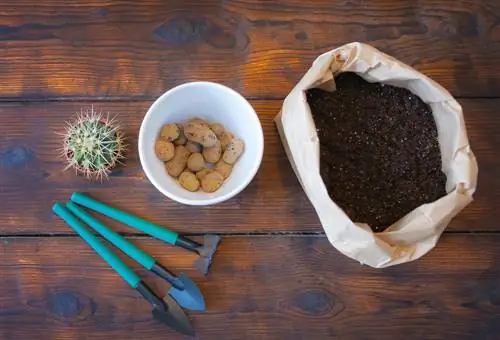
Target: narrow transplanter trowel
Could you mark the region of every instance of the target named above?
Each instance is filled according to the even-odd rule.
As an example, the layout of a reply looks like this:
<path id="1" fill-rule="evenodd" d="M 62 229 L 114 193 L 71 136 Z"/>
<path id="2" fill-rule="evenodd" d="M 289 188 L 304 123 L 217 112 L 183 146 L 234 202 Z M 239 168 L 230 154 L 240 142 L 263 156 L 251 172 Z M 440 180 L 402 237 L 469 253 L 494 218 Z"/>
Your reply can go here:
<path id="1" fill-rule="evenodd" d="M 194 262 L 194 266 L 198 269 L 206 276 L 214 254 L 220 241 L 219 235 L 205 235 L 203 244 L 194 241 L 182 236 L 177 233 L 154 224 L 134 215 L 116 209 L 92 198 L 82 193 L 76 192 L 71 197 L 71 201 L 113 219 L 118 221 L 170 244 L 181 247 L 189 251 L 199 255 L 198 259 Z"/>

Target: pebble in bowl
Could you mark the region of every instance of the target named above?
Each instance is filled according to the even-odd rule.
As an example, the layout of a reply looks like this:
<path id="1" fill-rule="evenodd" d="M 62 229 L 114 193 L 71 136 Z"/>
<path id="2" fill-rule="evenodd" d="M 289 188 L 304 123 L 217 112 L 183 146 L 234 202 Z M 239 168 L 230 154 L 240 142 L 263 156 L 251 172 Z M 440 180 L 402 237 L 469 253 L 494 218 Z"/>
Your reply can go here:
<path id="1" fill-rule="evenodd" d="M 191 205 L 209 205 L 226 201 L 241 192 L 251 181 L 257 172 L 262 160 L 264 144 L 262 127 L 255 111 L 249 103 L 237 92 L 225 86 L 210 82 L 191 82 L 176 87 L 168 91 L 157 99 L 152 105 L 146 114 L 140 128 L 138 144 L 140 162 L 147 177 L 154 186 L 167 197 L 180 203 Z M 230 175 L 218 190 L 209 194 L 201 190 L 190 192 L 181 186 L 178 179 L 171 176 L 166 172 L 165 163 L 158 158 L 154 148 L 161 130 L 166 124 L 177 124 L 186 122 L 195 118 L 199 118 L 208 122 L 215 122 L 220 124 L 244 143 L 244 150 L 234 166 Z"/>

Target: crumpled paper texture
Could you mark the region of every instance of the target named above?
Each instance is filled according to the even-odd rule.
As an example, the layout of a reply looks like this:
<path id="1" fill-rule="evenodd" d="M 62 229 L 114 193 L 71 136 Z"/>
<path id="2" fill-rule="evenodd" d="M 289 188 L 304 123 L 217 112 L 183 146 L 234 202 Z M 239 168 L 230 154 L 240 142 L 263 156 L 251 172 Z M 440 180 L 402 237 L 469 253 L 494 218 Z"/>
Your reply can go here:
<path id="1" fill-rule="evenodd" d="M 285 99 L 282 108 L 275 121 L 290 162 L 304 190 L 315 209 L 331 244 L 343 254 L 364 264 L 377 268 L 381 268 L 416 260 L 431 250 L 452 218 L 471 202 L 477 183 L 478 166 L 474 155 L 469 145 L 461 107 L 448 91 L 432 80 L 414 69 L 366 44 L 354 42 L 342 46 L 321 55 L 314 61 L 311 67 Z M 405 216 L 381 233 L 373 233 L 369 226 L 351 220 L 330 198 L 320 174 L 320 161 L 319 144 L 315 126 L 305 95 L 305 90 L 316 87 L 331 91 L 335 90 L 334 76 L 342 72 L 355 72 L 370 82 L 378 82 L 406 88 L 416 94 L 431 107 L 436 121 L 442 158 L 442 168 L 447 177 L 446 189 L 448 194 L 435 202 L 422 205 Z"/>

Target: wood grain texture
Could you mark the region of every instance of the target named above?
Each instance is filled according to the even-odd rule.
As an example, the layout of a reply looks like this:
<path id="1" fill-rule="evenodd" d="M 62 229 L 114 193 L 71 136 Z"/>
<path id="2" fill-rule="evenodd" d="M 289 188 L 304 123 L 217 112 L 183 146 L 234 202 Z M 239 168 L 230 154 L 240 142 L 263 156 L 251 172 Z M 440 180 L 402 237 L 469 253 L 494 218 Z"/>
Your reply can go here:
<path id="1" fill-rule="evenodd" d="M 500 333 L 500 291 L 498 283 L 500 268 L 498 264 L 500 235 L 445 235 L 437 248 L 419 261 L 382 270 L 377 270 L 362 266 L 338 253 L 324 237 L 224 237 L 208 277 L 201 277 L 189 268 L 191 258 L 183 252 L 151 240 L 132 238 L 133 242 L 157 258 L 159 262 L 176 272 L 185 271 L 198 283 L 206 299 L 208 310 L 204 313 L 189 313 L 199 339 L 338 339 L 495 339 Z M 79 238 L 55 238 L 10 238 L 1 240 L 0 246 L 4 255 L 0 264 L 1 285 L 0 338 L 5 339 L 182 339 L 151 318 L 149 305 L 123 281 Z M 169 286 L 141 268 L 140 275 L 159 293 L 164 293 Z"/>
<path id="2" fill-rule="evenodd" d="M 289 164 L 276 131 L 273 119 L 281 107 L 281 101 L 252 101 L 263 125 L 265 136 L 265 151 L 262 166 L 256 178 L 244 192 L 227 202 L 211 207 L 191 207 L 180 205 L 162 196 L 149 182 L 143 173 L 137 155 L 136 135 L 144 114 L 151 102 L 116 102 L 103 104 L 102 108 L 112 114 L 118 114 L 131 143 L 126 167 L 115 172 L 107 183 L 91 182 L 69 171 L 63 172 L 64 162 L 57 157 L 58 137 L 55 132 L 63 130 L 64 122 L 90 103 L 60 103 L 0 104 L 0 203 L 0 234 L 70 232 L 69 228 L 52 214 L 51 206 L 55 200 L 66 201 L 74 191 L 86 191 L 103 201 L 111 203 L 120 208 L 185 233 L 211 232 L 238 233 L 274 231 L 279 232 L 322 232 L 318 218 L 298 182 Z M 500 185 L 496 179 L 500 170 L 500 160 L 496 157 L 500 139 L 497 132 L 500 127 L 497 111 L 500 100 L 470 100 L 463 100 L 470 141 L 480 166 L 480 182 L 488 184 L 480 187 L 475 195 L 476 200 L 451 222 L 449 230 L 499 230 L 500 213 L 495 204 L 500 198 Z M 111 223 L 117 230 L 130 232 L 134 231 L 117 223 Z"/>
<path id="3" fill-rule="evenodd" d="M 4 0 L 0 6 L 0 72 L 3 81 L 0 99 L 91 97 L 124 97 L 153 98 L 173 86 L 188 80 L 211 80 L 227 84 L 251 97 L 282 98 L 289 92 L 316 57 L 334 47 L 353 41 L 367 42 L 430 76 L 458 96 L 499 96 L 500 52 L 500 3 L 496 0 L 471 1 L 467 0 L 335 1 L 277 1 L 240 0 L 236 1 L 171 1 L 155 0 L 133 1 L 64 1 Z"/>

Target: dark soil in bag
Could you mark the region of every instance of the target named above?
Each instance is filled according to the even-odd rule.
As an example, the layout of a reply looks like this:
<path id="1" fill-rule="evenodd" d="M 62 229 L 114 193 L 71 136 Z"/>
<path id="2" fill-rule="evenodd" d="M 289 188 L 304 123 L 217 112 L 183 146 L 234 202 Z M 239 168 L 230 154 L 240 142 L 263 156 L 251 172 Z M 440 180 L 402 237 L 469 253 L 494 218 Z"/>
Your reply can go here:
<path id="1" fill-rule="evenodd" d="M 368 223 L 375 232 L 382 231 L 420 205 L 432 202 L 446 195 L 445 187 L 446 177 L 441 170 L 442 164 L 436 125 L 431 109 L 417 96 L 405 89 L 379 83 L 370 83 L 354 73 L 343 73 L 335 78 L 337 90 L 332 93 L 317 89 L 307 90 L 307 99 L 317 128 L 320 145 L 320 171 L 330 196 L 354 222 Z"/>

